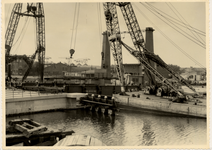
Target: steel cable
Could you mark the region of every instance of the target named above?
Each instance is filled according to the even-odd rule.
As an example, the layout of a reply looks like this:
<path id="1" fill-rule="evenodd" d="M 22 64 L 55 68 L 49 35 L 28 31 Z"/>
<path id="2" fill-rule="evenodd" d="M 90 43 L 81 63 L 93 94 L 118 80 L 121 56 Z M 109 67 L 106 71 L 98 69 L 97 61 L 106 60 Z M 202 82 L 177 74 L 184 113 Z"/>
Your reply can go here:
<path id="1" fill-rule="evenodd" d="M 198 34 L 194 31 L 190 29 L 189 28 L 190 25 L 184 18 L 176 9 L 170 2 L 170 5 L 167 4 L 169 3 L 166 3 L 167 5 L 174 13 L 183 23 L 185 26 L 186 24 L 186 28 L 195 36 L 198 41 L 199 39 L 199 42 L 203 44 L 204 43 L 205 43 L 201 37 L 198 35 L 200 34 Z M 175 13 L 176 10 L 177 13 Z M 178 13 L 179 15 L 180 16 L 177 15 Z M 183 22 L 184 19 L 185 22 Z M 196 34 L 197 35 L 194 34 L 195 32 Z"/>
<path id="2" fill-rule="evenodd" d="M 205 69 L 205 67 L 200 63 L 188 54 L 181 48 L 168 37 L 153 23 L 149 18 L 148 20 L 148 17 L 139 9 L 138 8 L 135 4 L 134 6 L 144 17 L 145 18 L 152 24 L 156 27 L 154 28 L 158 28 L 157 29 L 168 41 L 180 51 L 191 60 L 201 67 Z"/>
<path id="3" fill-rule="evenodd" d="M 170 23 L 173 25 L 171 25 L 156 14 L 153 12 L 155 10 L 151 11 L 153 10 L 149 10 L 152 8 L 149 8 L 143 4 L 141 4 L 145 7 L 155 15 L 168 25 L 178 32 L 184 36 L 198 45 L 205 49 L 206 48 L 204 44 L 202 43 L 198 43 L 198 41 L 195 41 L 196 39 L 190 35 L 185 33 L 185 32 L 175 25 L 176 24 Z M 174 26 L 177 28 L 172 27 Z M 159 15 L 161 15 L 160 12 Z M 162 17 L 164 17 L 163 15 Z M 202 44 L 204 45 L 201 45 Z"/>

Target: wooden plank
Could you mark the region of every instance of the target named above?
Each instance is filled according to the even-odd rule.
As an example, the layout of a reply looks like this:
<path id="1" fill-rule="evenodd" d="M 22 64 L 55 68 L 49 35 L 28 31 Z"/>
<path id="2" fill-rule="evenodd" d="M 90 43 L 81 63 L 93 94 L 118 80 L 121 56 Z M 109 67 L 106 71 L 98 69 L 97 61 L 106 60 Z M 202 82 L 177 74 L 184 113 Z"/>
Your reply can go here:
<path id="1" fill-rule="evenodd" d="M 29 137 L 33 134 L 37 134 L 45 131 L 48 129 L 44 126 L 36 127 L 34 127 L 29 124 L 24 122 L 24 124 L 22 125 L 17 124 L 15 125 L 15 129 L 17 129 L 19 131 L 23 132 L 23 135 L 27 137 Z M 30 127 L 32 127 L 32 129 L 28 129 L 27 126 Z"/>
<path id="2" fill-rule="evenodd" d="M 95 138 L 91 137 L 90 146 L 95 146 Z"/>
<path id="3" fill-rule="evenodd" d="M 33 128 L 31 129 L 36 128 L 35 126 L 28 124 L 30 123 L 25 122 L 21 125 L 27 128 L 27 126 Z M 28 130 L 29 130 L 29 129 L 28 128 Z"/>
<path id="4" fill-rule="evenodd" d="M 67 136 L 61 140 L 59 141 L 61 143 L 59 144 L 60 146 L 66 146 L 71 143 L 70 142 L 68 142 L 73 140 L 74 136 L 73 137 L 72 136 Z M 61 142 L 60 141 L 61 141 Z"/>
<path id="5" fill-rule="evenodd" d="M 87 136 L 85 144 L 85 146 L 90 146 L 90 142 L 91 138 L 90 136 Z"/>
<path id="6" fill-rule="evenodd" d="M 58 143 L 53 146 L 66 146 L 70 144 L 70 142 L 71 144 L 74 138 L 74 136 L 67 136 L 61 140 L 57 142 Z"/>
<path id="7" fill-rule="evenodd" d="M 25 118 L 22 119 L 16 119 L 9 121 L 9 125 L 13 125 L 12 126 L 18 123 L 27 122 L 32 120 Z"/>
<path id="8" fill-rule="evenodd" d="M 102 146 L 103 144 L 101 141 L 95 138 L 95 146 Z"/>
<path id="9" fill-rule="evenodd" d="M 74 141 L 73 139 L 72 143 L 70 143 L 70 146 L 73 145 L 71 146 L 76 145 L 78 139 L 80 135 L 75 135 L 74 137 Z"/>
<path id="10" fill-rule="evenodd" d="M 31 123 L 32 125 L 37 127 L 42 126 L 40 123 L 34 121 L 30 121 L 30 125 Z"/>
<path id="11" fill-rule="evenodd" d="M 73 141 L 75 137 L 73 136 L 68 136 L 64 138 L 65 140 L 61 146 L 66 146 L 70 145 L 71 142 L 72 144 L 72 140 Z"/>
<path id="12" fill-rule="evenodd" d="M 87 136 L 85 135 L 80 135 L 78 141 L 77 140 L 77 145 L 84 146 L 85 146 Z"/>
<path id="13" fill-rule="evenodd" d="M 65 143 L 63 142 L 67 139 L 65 138 L 63 139 L 56 143 L 58 144 L 54 145 L 57 146 L 55 145 L 60 146 L 63 144 L 61 143 Z"/>
<path id="14" fill-rule="evenodd" d="M 73 135 L 71 136 L 69 136 L 69 144 L 67 145 L 70 145 L 73 141 L 75 136 Z"/>
<path id="15" fill-rule="evenodd" d="M 15 127 L 15 129 L 21 132 L 26 136 L 26 135 L 28 132 L 27 131 L 28 129 L 27 128 L 22 126 L 18 124 L 16 124 Z M 26 134 L 25 135 L 25 133 L 26 133 Z"/>
<path id="16" fill-rule="evenodd" d="M 62 139 L 55 144 L 54 146 L 61 146 L 61 144 L 65 138 L 63 139 Z"/>

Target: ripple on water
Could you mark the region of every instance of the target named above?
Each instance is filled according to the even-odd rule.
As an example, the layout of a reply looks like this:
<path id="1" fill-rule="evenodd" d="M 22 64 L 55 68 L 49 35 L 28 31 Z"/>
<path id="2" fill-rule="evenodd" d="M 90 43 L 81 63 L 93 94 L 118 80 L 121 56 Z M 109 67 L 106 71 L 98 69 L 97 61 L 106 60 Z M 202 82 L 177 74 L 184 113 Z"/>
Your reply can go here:
<path id="1" fill-rule="evenodd" d="M 124 110 L 120 112 L 114 117 L 109 116 L 88 111 L 80 110 L 71 110 L 73 111 L 59 112 L 53 112 L 37 114 L 29 115 L 25 115 L 17 117 L 6 117 L 7 124 L 11 120 L 17 118 L 29 118 L 41 123 L 52 129 L 62 129 L 66 131 L 71 130 L 75 131 L 75 133 L 89 135 L 95 137 L 100 140 L 104 143 L 109 146 L 143 146 L 166 145 L 202 145 L 206 144 L 206 119 L 188 118 L 172 116 L 169 116 L 161 114 L 143 111 L 128 111 Z"/>

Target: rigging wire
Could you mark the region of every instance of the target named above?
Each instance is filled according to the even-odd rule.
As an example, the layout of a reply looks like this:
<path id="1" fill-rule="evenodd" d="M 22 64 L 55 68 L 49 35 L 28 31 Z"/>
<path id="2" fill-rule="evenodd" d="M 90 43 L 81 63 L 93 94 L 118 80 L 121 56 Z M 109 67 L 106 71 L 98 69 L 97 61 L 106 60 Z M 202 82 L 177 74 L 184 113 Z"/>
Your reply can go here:
<path id="1" fill-rule="evenodd" d="M 75 4 L 74 15 L 74 19 L 72 27 L 72 32 L 71 37 L 70 48 L 72 48 L 72 44 L 73 36 L 75 30 L 74 25 L 75 25 L 76 13 L 77 7 L 77 3 Z"/>
<path id="2" fill-rule="evenodd" d="M 99 2 L 99 10 L 100 14 L 99 12 L 100 20 L 100 30 L 102 34 L 102 24 L 101 11 L 102 13 L 101 8 L 101 4 Z M 102 40 L 102 35 L 101 38 Z"/>
<path id="3" fill-rule="evenodd" d="M 173 23 L 185 28 L 186 28 L 186 26 L 182 24 L 181 24 L 178 22 L 170 19 L 170 18 L 163 16 L 161 17 L 163 17 L 169 21 L 173 22 Z M 192 31 L 199 35 L 205 36 L 205 34 L 197 32 L 197 31 L 194 30 Z"/>
<path id="4" fill-rule="evenodd" d="M 79 14 L 80 8 L 80 4 L 79 2 L 78 7 L 77 17 L 76 26 L 76 32 L 74 40 L 74 50 L 75 48 L 76 41 L 77 35 L 77 30 L 78 26 Z"/>
<path id="5" fill-rule="evenodd" d="M 204 69 L 205 69 L 205 67 L 191 56 L 188 54 L 181 48 L 168 37 L 153 23 L 149 18 L 148 20 L 148 17 L 139 9 L 138 8 L 136 5 L 134 5 L 137 10 L 141 13 L 143 17 L 147 19 L 147 20 L 156 27 L 154 28 L 158 28 L 157 29 L 167 40 L 179 50 L 186 56 L 191 60 Z"/>
<path id="6" fill-rule="evenodd" d="M 190 40 L 192 41 L 198 45 L 205 49 L 205 45 L 202 43 L 198 43 L 198 41 L 195 41 L 196 39 L 190 35 L 185 33 L 184 32 L 184 31 L 175 25 L 176 24 L 170 23 L 174 25 L 173 26 L 171 25 L 160 17 L 161 16 L 157 16 L 158 15 L 154 13 L 156 12 L 152 12 L 155 10 L 149 10 L 152 9 L 146 6 L 147 5 L 141 4 L 156 16 L 162 20 L 164 22 L 178 32 L 189 39 Z M 172 27 L 174 26 L 177 28 Z M 161 15 L 160 12 L 159 15 Z"/>
<path id="7" fill-rule="evenodd" d="M 18 42 L 20 38 L 23 34 L 21 34 L 25 32 L 23 31 L 27 28 L 25 28 L 28 21 L 28 15 L 27 18 L 26 17 L 24 25 L 19 36 L 12 46 L 13 46 Z"/>
<path id="8" fill-rule="evenodd" d="M 166 3 L 168 6 L 176 14 L 177 17 L 183 22 L 183 19 L 186 23 L 184 23 L 186 25 L 187 22 L 187 26 L 186 27 L 198 40 L 201 41 L 202 43 L 204 43 L 203 39 L 199 36 L 199 34 L 196 33 L 196 32 L 192 32 L 192 30 L 189 29 L 188 26 L 192 26 L 189 24 L 182 15 L 179 13 L 179 11 L 177 11 L 177 9 L 171 3 L 169 3 L 170 5 L 168 5 L 168 3 Z M 177 12 L 177 14 L 174 11 L 175 10 Z M 180 19 L 181 16 L 182 19 Z M 179 16 L 177 14 L 179 14 Z M 194 33 L 196 33 L 196 35 Z M 172 6 L 170 7 L 170 6 Z M 173 7 L 171 8 L 171 7 Z M 172 8 L 174 8 L 172 9 Z M 173 9 L 175 9 L 173 10 Z M 180 17 L 179 17 L 180 16 Z M 198 37 L 197 36 L 198 36 Z M 199 38 L 198 38 L 199 37 Z"/>
<path id="9" fill-rule="evenodd" d="M 16 48 L 13 52 L 14 53 L 17 51 L 19 47 L 22 42 L 24 36 L 27 30 L 29 23 L 30 22 L 30 18 L 28 17 L 25 19 L 29 20 L 28 22 L 27 20 L 26 29 L 25 27 L 22 35 L 20 39 L 20 41 Z M 28 19 L 28 18 L 29 18 L 29 19 Z"/>
<path id="10" fill-rule="evenodd" d="M 157 16 L 157 13 L 163 17 L 167 18 L 161 14 L 160 13 L 156 11 L 156 13 L 156 15 L 153 11 L 154 11 L 156 10 L 152 10 L 152 11 L 150 10 L 151 8 L 150 9 L 148 8 L 144 5 L 147 9 L 153 13 L 153 14 L 159 18 L 164 22 L 170 26 L 171 27 L 178 32 L 192 41 L 198 45 L 204 48 L 205 48 L 205 45 L 199 41 L 193 41 L 196 40 L 195 38 L 188 34 L 187 34 L 182 30 L 174 24 L 172 23 L 170 23 L 176 27 L 176 28 L 175 28 L 161 18 L 162 17 Z M 181 30 L 183 32 L 178 31 Z M 179 30 L 175 29 L 178 28 Z M 190 37 L 191 38 L 188 37 L 189 35 Z M 199 42 L 201 43 L 196 43 Z"/>
<path id="11" fill-rule="evenodd" d="M 100 49 L 101 49 L 102 35 L 101 36 L 102 30 L 101 17 L 101 10 L 100 3 L 97 3 L 97 9 L 98 19 L 99 33 Z"/>
<path id="12" fill-rule="evenodd" d="M 179 23 L 184 24 L 184 23 L 180 21 L 175 18 L 174 18 L 171 16 L 165 13 L 159 9 L 154 6 L 150 4 L 149 3 L 147 4 L 152 6 L 150 7 L 152 7 L 158 11 L 159 11 L 165 15 L 173 19 L 173 20 L 175 23 L 178 22 L 178 25 Z M 199 34 L 200 34 L 200 33 L 205 35 L 205 32 L 204 32 L 189 25 L 187 25 L 187 27 L 192 28 L 193 31 Z M 169 20 L 171 20 L 170 18 Z M 166 18 L 167 18 L 167 17 L 166 16 Z M 174 20 L 175 20 L 176 21 L 174 21 Z M 181 26 L 182 26 L 182 25 L 181 24 Z M 184 25 L 184 27 L 185 27 L 185 26 Z"/>
<path id="13" fill-rule="evenodd" d="M 171 43 L 176 47 L 178 47 L 178 51 L 179 50 L 183 53 L 189 58 L 193 60 L 193 62 L 194 62 L 200 66 L 203 67 L 205 67 L 197 61 L 188 54 L 183 50 L 169 38 L 158 28 L 157 27 L 156 25 L 155 25 L 158 31 Z M 155 23 L 152 22 L 148 19 L 147 18 L 141 11 L 137 8 L 141 14 L 150 22 L 153 24 Z"/>
<path id="14" fill-rule="evenodd" d="M 100 48 L 101 50 L 101 39 L 100 41 L 101 36 L 100 33 L 101 35 L 100 30 L 100 23 L 99 19 L 100 21 L 99 16 L 99 3 L 97 3 L 97 10 L 98 22 L 99 32 L 99 36 Z"/>

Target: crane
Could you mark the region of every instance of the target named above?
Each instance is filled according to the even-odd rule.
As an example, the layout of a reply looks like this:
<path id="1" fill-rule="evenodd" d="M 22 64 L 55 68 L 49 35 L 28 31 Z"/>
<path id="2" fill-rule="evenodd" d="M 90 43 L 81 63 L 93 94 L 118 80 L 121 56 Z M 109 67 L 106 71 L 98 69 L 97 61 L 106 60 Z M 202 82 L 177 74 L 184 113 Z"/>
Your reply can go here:
<path id="1" fill-rule="evenodd" d="M 116 38 L 113 40 L 109 40 L 110 48 L 110 49 L 112 52 L 112 53 L 114 60 L 117 72 L 118 79 L 120 80 L 121 86 L 121 91 L 124 95 L 125 93 L 125 87 L 124 72 L 122 56 L 122 48 L 120 42 L 116 40 Z M 108 37 L 112 36 L 111 35 L 120 33 L 120 30 L 118 21 L 118 17 L 116 9 L 116 5 L 113 4 L 115 3 L 107 2 L 105 3 L 103 3 L 104 12 L 105 16 L 107 32 L 109 34 Z"/>
<path id="2" fill-rule="evenodd" d="M 10 55 L 10 54 L 13 44 L 19 21 L 21 16 L 34 17 L 36 21 L 36 45 L 37 47 L 34 54 L 30 57 L 25 57 L 24 55 L 22 59 L 29 65 L 27 66 L 29 66 L 22 79 L 23 82 L 27 77 L 28 76 L 33 64 L 37 54 L 38 56 L 39 67 L 40 73 L 40 80 L 42 83 L 43 79 L 44 72 L 45 56 L 45 23 L 44 12 L 43 3 L 30 3 L 32 4 L 27 3 L 27 11 L 23 13 L 21 13 L 22 8 L 23 4 L 21 3 L 15 3 L 10 17 L 5 36 L 5 63 L 7 69 L 8 63 L 9 64 L 16 59 L 20 59 L 20 55 L 19 57 Z M 7 74 L 9 75 L 7 76 L 11 78 L 11 74 Z M 7 72 L 11 72 L 8 69 L 7 70 Z"/>
<path id="3" fill-rule="evenodd" d="M 180 92 L 179 90 L 172 86 L 173 85 L 154 68 L 150 65 L 150 60 L 154 61 L 155 62 L 161 66 L 169 71 L 178 81 L 182 83 L 188 87 L 192 90 L 196 92 L 195 89 L 188 84 L 185 79 L 184 79 L 169 68 L 169 66 L 158 56 L 152 53 L 146 49 L 144 43 L 144 39 L 133 9 L 131 3 L 129 2 L 116 2 L 118 3 L 107 2 L 103 3 L 103 4 L 106 23 L 108 34 L 109 32 L 110 47 L 112 51 L 114 59 L 116 63 L 116 67 L 118 76 L 119 79 L 122 84 L 122 92 L 125 92 L 124 87 L 125 83 L 123 79 L 122 53 L 121 45 L 123 45 L 130 53 L 132 55 L 146 68 L 146 72 L 153 83 L 155 83 L 156 82 L 154 77 L 155 77 L 167 85 L 179 95 L 177 96 L 184 96 L 184 93 Z M 116 6 L 119 6 L 121 10 L 123 16 L 129 32 L 133 43 L 135 48 L 135 50 L 131 48 L 121 41 L 120 29 L 119 26 L 117 13 L 116 8 Z"/>

